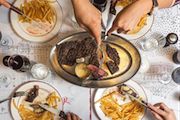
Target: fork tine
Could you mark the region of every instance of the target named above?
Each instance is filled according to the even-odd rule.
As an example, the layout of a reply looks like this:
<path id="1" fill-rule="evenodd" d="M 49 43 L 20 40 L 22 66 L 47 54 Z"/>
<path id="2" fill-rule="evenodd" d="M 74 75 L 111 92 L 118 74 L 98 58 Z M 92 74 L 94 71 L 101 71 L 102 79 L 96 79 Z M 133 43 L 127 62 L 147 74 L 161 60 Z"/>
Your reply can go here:
<path id="1" fill-rule="evenodd" d="M 17 91 L 19 92 L 15 92 L 13 95 L 13 97 L 18 97 L 27 95 L 26 94 L 26 92 L 22 91 Z"/>

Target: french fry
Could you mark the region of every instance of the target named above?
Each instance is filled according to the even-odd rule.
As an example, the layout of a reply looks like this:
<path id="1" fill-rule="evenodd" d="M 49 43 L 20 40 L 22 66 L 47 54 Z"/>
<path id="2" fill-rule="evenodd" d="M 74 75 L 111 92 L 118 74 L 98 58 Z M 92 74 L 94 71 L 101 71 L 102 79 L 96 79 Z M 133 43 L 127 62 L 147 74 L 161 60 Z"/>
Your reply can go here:
<path id="1" fill-rule="evenodd" d="M 24 12 L 23 13 L 32 19 L 37 21 L 46 22 L 50 23 L 50 24 L 54 22 L 55 20 L 55 13 L 49 2 L 46 0 L 30 0 L 32 1 L 24 2 L 24 3 L 20 5 L 20 9 Z M 19 21 L 22 22 L 26 22 L 30 23 L 31 21 L 32 20 L 27 20 L 27 18 L 22 16 L 19 16 Z"/>

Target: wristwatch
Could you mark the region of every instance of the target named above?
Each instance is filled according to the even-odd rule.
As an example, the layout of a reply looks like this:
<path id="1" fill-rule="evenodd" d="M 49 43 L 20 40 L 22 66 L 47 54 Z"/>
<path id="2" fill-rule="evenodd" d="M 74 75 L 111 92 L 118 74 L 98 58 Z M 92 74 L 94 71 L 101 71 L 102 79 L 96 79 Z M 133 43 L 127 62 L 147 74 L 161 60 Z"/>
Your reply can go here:
<path id="1" fill-rule="evenodd" d="M 151 15 L 158 10 L 158 5 L 159 7 L 158 0 L 152 0 L 153 6 L 151 10 L 148 14 Z"/>

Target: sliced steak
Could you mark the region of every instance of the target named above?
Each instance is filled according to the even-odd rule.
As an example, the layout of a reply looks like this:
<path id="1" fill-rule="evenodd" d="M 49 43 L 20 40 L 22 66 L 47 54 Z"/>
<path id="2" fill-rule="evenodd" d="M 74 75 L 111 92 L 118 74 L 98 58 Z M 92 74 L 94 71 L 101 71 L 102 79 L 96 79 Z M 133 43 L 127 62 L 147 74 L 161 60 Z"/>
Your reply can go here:
<path id="1" fill-rule="evenodd" d="M 107 72 L 102 69 L 96 66 L 90 64 L 90 65 L 87 66 L 87 68 L 91 71 L 93 78 L 98 80 L 99 79 L 104 78 L 102 77 L 109 75 L 106 73 Z"/>
<path id="2" fill-rule="evenodd" d="M 91 38 L 86 38 L 82 40 L 77 40 L 73 41 L 65 42 L 57 46 L 58 52 L 58 60 L 59 64 L 69 65 L 71 66 L 75 64 L 76 63 L 76 59 L 89 56 L 92 56 L 91 60 L 94 65 L 99 66 L 98 60 L 96 58 L 94 54 L 96 54 L 97 48 L 97 46 L 96 41 Z"/>
<path id="3" fill-rule="evenodd" d="M 111 47 L 108 43 L 106 46 L 106 51 L 109 58 L 113 60 L 115 64 L 119 65 L 120 63 L 120 58 L 116 49 Z"/>
<path id="4" fill-rule="evenodd" d="M 99 67 L 100 64 L 99 63 L 98 57 L 96 52 L 95 54 L 92 54 L 89 60 L 89 64 L 95 65 L 95 66 Z"/>
<path id="5" fill-rule="evenodd" d="M 108 68 L 111 73 L 112 74 L 116 73 L 119 69 L 118 65 L 113 62 L 114 61 L 108 61 L 106 64 Z"/>
<path id="6" fill-rule="evenodd" d="M 40 86 L 36 85 L 28 92 L 26 99 L 24 100 L 28 102 L 33 102 L 36 97 L 38 96 L 39 87 Z"/>

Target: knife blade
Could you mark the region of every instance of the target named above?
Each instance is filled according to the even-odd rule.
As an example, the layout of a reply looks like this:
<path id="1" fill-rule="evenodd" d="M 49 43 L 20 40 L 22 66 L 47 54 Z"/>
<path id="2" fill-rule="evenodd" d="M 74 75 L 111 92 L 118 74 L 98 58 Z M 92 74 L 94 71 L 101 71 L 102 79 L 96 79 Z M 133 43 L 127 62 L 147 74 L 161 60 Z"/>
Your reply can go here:
<path id="1" fill-rule="evenodd" d="M 149 107 L 147 102 L 143 100 L 142 100 L 139 98 L 132 95 L 125 91 L 121 91 L 126 94 L 130 97 L 132 98 L 145 107 L 151 110 L 152 111 L 156 112 L 155 113 L 160 114 L 158 113 L 156 111 Z"/>
<path id="2" fill-rule="evenodd" d="M 59 116 L 60 112 L 60 111 L 50 106 L 43 104 L 39 104 L 39 106 L 48 111 L 58 116 Z"/>
<path id="3" fill-rule="evenodd" d="M 116 9 L 115 9 L 117 2 L 117 0 L 111 0 L 109 8 L 108 16 L 106 25 L 105 30 L 105 36 L 104 40 L 106 40 L 108 36 L 107 33 L 110 28 L 112 24 L 112 22 L 114 19 L 116 15 Z"/>
<path id="4" fill-rule="evenodd" d="M 132 98 L 145 107 L 149 108 L 148 107 L 148 103 L 143 100 L 142 100 L 138 97 L 136 97 L 125 91 L 121 91 L 126 94 L 130 97 Z"/>

